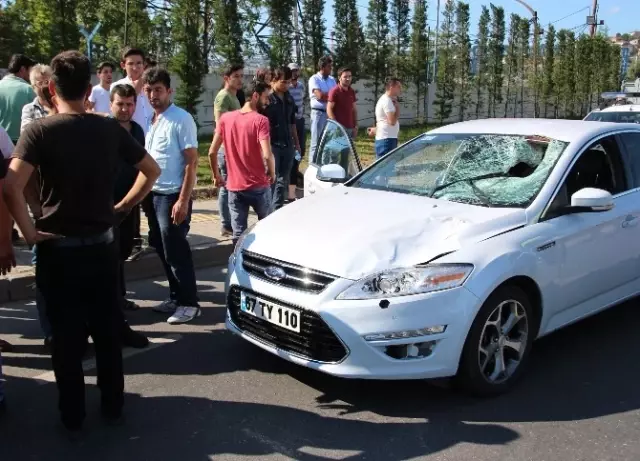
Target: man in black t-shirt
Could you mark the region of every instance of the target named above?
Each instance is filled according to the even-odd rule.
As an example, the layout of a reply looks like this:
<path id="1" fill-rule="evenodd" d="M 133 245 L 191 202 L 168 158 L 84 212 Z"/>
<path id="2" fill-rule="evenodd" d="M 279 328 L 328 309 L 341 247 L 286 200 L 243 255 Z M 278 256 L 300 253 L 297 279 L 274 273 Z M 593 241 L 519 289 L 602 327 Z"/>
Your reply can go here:
<path id="1" fill-rule="evenodd" d="M 85 416 L 84 385 L 82 363 L 87 327 L 94 341 L 103 417 L 110 423 L 121 420 L 124 389 L 120 332 L 122 315 L 118 279 L 119 261 L 113 228 L 150 190 L 160 173 L 159 167 L 140 145 L 113 119 L 86 113 L 84 103 L 91 90 L 91 67 L 87 57 L 76 51 L 66 51 L 56 56 L 51 63 L 53 74 L 48 86 L 59 113 L 33 122 L 25 128 L 14 151 L 5 182 L 3 193 L 9 209 L 28 244 L 38 244 L 38 256 L 36 264 L 36 281 L 46 303 L 46 313 L 52 327 L 52 358 L 59 394 L 59 407 L 63 424 L 71 431 L 80 430 Z M 33 223 L 29 215 L 23 193 L 24 187 L 36 167 L 40 170 L 42 215 Z M 122 200 L 114 206 L 113 193 L 120 160 L 135 166 L 140 172 L 134 185 Z"/>

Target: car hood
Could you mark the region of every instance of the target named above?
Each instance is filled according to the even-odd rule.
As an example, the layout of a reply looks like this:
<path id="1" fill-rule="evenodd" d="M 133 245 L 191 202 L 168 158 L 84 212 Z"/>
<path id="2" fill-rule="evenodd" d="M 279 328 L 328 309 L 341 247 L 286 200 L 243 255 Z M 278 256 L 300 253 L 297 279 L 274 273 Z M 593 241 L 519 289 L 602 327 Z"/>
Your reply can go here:
<path id="1" fill-rule="evenodd" d="M 356 280 L 374 272 L 399 267 L 408 267 L 427 262 L 439 256 L 526 224 L 526 210 L 505 208 L 488 208 L 404 194 L 338 186 L 314 196 L 302 199 L 284 207 L 258 223 L 244 239 L 243 249 L 282 261 L 325 272 L 339 277 Z"/>

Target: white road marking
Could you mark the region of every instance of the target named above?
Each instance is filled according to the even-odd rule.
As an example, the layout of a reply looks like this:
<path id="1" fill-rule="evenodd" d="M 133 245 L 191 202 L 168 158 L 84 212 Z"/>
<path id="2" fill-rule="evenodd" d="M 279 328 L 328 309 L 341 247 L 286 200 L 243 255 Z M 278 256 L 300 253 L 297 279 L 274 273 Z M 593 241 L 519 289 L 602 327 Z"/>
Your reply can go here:
<path id="1" fill-rule="evenodd" d="M 128 358 L 154 349 L 167 344 L 173 343 L 181 339 L 183 335 L 177 334 L 171 334 L 163 337 L 149 338 L 150 344 L 146 349 L 139 349 L 127 348 L 122 351 L 123 360 Z M 55 383 L 55 376 L 53 370 L 34 377 L 33 379 L 41 385 L 51 383 Z M 83 361 L 83 371 L 87 372 L 96 368 L 96 362 L 94 357 Z"/>
<path id="2" fill-rule="evenodd" d="M 252 430 L 248 428 L 243 428 L 241 431 L 251 438 L 267 446 L 277 453 L 287 456 L 293 460 L 297 459 L 298 455 L 294 450 L 292 450 L 278 442 L 264 435 Z"/>

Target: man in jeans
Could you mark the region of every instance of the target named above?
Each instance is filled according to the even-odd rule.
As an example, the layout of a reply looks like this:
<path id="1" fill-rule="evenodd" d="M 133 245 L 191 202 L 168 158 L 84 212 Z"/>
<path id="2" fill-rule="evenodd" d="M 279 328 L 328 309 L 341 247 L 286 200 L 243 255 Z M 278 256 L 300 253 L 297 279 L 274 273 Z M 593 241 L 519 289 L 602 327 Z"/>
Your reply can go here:
<path id="1" fill-rule="evenodd" d="M 172 91 L 170 75 L 165 69 L 154 67 L 146 70 L 143 77 L 148 99 L 155 112 L 146 140 L 146 149 L 161 167 L 161 175 L 147 198 L 145 207 L 149 226 L 150 245 L 155 248 L 163 264 L 169 283 L 170 297 L 152 310 L 158 312 L 172 314 L 167 321 L 172 324 L 189 322 L 202 314 L 198 302 L 196 280 L 191 250 L 187 237 L 190 227 L 192 208 L 192 192 L 195 184 L 198 152 L 197 128 L 194 119 L 189 113 L 173 104 L 171 100 Z"/>
<path id="2" fill-rule="evenodd" d="M 282 67 L 274 70 L 271 84 L 272 90 L 268 106 L 263 110 L 269 121 L 271 145 L 275 160 L 276 182 L 272 187 L 273 203 L 274 211 L 281 208 L 288 196 L 291 173 L 296 151 L 300 153 L 295 117 L 297 110 L 295 102 L 289 91 L 291 71 L 288 67 Z"/>
<path id="3" fill-rule="evenodd" d="M 223 113 L 241 109 L 241 105 L 237 95 L 242 91 L 243 81 L 243 71 L 244 69 L 242 65 L 231 65 L 223 72 L 224 86 L 217 94 L 214 101 L 214 116 L 216 124 Z M 218 185 L 218 204 L 221 220 L 221 237 L 227 237 L 232 235 L 231 221 L 228 204 L 228 190 L 223 186 Z M 218 151 L 218 162 L 223 180 L 226 180 L 227 174 L 226 165 L 224 157 L 224 146 Z"/>
<path id="4" fill-rule="evenodd" d="M 328 95 L 332 88 L 336 86 L 336 80 L 330 75 L 333 63 L 330 56 L 324 56 L 319 61 L 319 72 L 313 75 L 309 80 L 309 92 L 311 112 L 311 138 L 309 156 L 309 163 L 313 162 L 316 148 L 326 124 L 327 118 L 327 109 Z"/>
<path id="5" fill-rule="evenodd" d="M 375 135 L 375 152 L 377 160 L 389 152 L 397 147 L 400 126 L 399 122 L 400 112 L 398 98 L 402 90 L 402 84 L 399 78 L 389 78 L 386 83 L 385 87 L 386 91 L 379 99 L 375 107 L 376 127 L 367 129 L 369 136 Z"/>
<path id="6" fill-rule="evenodd" d="M 241 110 L 225 113 L 218 123 L 209 154 L 211 169 L 217 183 L 225 184 L 218 167 L 217 155 L 220 148 L 224 143 L 228 177 L 226 186 L 229 191 L 229 202 L 233 231 L 233 243 L 236 244 L 241 234 L 247 229 L 249 208 L 253 208 L 260 220 L 266 217 L 272 210 L 271 186 L 275 181 L 275 161 L 271 150 L 269 120 L 258 112 L 269 103 L 269 86 L 263 82 L 258 81 L 253 83 L 245 95 L 247 101 Z"/>
<path id="7" fill-rule="evenodd" d="M 304 114 L 305 84 L 300 80 L 300 68 L 297 63 L 290 63 L 288 67 L 292 70 L 291 82 L 289 92 L 295 101 L 297 109 L 296 116 L 296 128 L 300 149 L 300 156 L 295 158 L 291 171 L 289 190 L 289 200 L 296 200 L 296 189 L 297 185 L 300 159 L 305 156 L 306 142 L 306 130 Z"/>

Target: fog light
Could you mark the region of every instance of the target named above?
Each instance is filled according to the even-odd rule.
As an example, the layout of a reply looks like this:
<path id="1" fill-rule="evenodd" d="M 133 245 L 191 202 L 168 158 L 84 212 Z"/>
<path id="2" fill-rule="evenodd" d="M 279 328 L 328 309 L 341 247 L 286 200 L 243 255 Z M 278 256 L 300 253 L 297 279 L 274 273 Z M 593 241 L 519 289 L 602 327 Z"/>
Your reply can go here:
<path id="1" fill-rule="evenodd" d="M 400 360 L 415 359 L 419 359 L 429 357 L 432 353 L 437 341 L 430 341 L 426 342 L 400 345 L 387 346 L 384 350 L 385 354 L 392 358 Z"/>
<path id="2" fill-rule="evenodd" d="M 384 341 L 420 337 L 444 333 L 448 325 L 439 325 L 413 330 L 407 330 L 383 333 L 375 333 L 364 335 L 364 339 L 369 342 Z"/>

